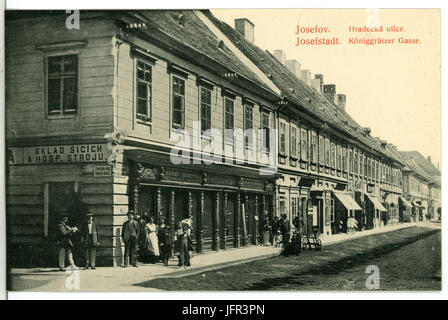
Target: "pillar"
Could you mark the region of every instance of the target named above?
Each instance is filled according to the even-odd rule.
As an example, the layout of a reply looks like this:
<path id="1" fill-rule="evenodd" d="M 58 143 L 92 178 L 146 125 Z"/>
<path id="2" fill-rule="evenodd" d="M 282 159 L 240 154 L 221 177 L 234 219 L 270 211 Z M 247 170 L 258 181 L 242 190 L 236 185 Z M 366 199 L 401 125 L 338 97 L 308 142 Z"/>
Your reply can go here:
<path id="1" fill-rule="evenodd" d="M 200 194 L 199 208 L 198 215 L 198 223 L 197 236 L 198 248 L 197 250 L 199 253 L 202 252 L 203 244 L 203 232 L 202 225 L 204 205 L 204 191 L 201 191 Z"/>
<path id="2" fill-rule="evenodd" d="M 223 232 L 221 242 L 222 242 L 221 247 L 224 251 L 226 248 L 226 244 L 227 236 L 226 238 L 227 232 L 227 227 L 226 216 L 228 204 L 227 205 L 228 199 L 228 194 L 224 190 L 223 195 L 222 214 L 222 220 L 221 218 L 222 224 L 222 228 Z"/>
<path id="3" fill-rule="evenodd" d="M 161 187 L 158 187 L 156 190 L 156 214 L 156 220 L 158 224 L 161 214 L 162 214 L 161 209 L 162 206 L 161 201 L 162 203 L 161 196 Z"/>
<path id="4" fill-rule="evenodd" d="M 135 215 L 139 214 L 138 213 L 138 207 L 139 191 L 139 185 L 137 182 L 134 186 L 134 197 L 133 210 Z"/>
<path id="5" fill-rule="evenodd" d="M 237 208 L 236 213 L 234 216 L 235 221 L 234 226 L 235 226 L 234 233 L 234 243 L 235 247 L 239 248 L 241 245 L 240 227 L 241 213 L 241 196 L 239 192 L 237 194 Z"/>
<path id="6" fill-rule="evenodd" d="M 253 241 L 255 245 L 258 245 L 260 242 L 259 222 L 259 199 L 258 195 L 255 195 L 255 209 L 254 218 L 253 237 Z"/>
<path id="7" fill-rule="evenodd" d="M 219 192 L 216 192 L 215 199 L 215 203 L 213 219 L 213 250 L 218 251 L 220 247 L 219 224 L 219 220 L 220 208 L 219 203 L 220 205 L 220 196 Z"/>

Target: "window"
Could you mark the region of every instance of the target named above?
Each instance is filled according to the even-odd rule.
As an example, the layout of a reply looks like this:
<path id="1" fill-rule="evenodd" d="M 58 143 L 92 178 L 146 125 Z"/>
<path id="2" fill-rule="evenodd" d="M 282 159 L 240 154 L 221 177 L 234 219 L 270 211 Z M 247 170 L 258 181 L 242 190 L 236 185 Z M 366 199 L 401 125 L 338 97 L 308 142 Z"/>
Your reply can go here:
<path id="1" fill-rule="evenodd" d="M 349 172 L 351 172 L 352 173 L 354 169 L 353 166 L 353 152 L 354 151 L 350 150 L 347 152 L 349 153 L 348 157 L 349 165 Z"/>
<path id="2" fill-rule="evenodd" d="M 308 134 L 307 130 L 302 128 L 301 131 L 301 160 L 304 161 L 308 161 Z"/>
<path id="3" fill-rule="evenodd" d="M 298 214 L 298 197 L 294 196 L 291 199 L 291 219 L 294 219 Z"/>
<path id="4" fill-rule="evenodd" d="M 138 117 L 144 120 L 151 120 L 151 92 L 152 70 L 150 66 L 138 60 L 137 65 L 137 117 Z"/>
<path id="5" fill-rule="evenodd" d="M 338 145 L 337 148 L 337 170 L 341 170 L 342 168 L 342 151 L 341 146 Z"/>
<path id="6" fill-rule="evenodd" d="M 310 145 L 311 143 L 310 150 L 310 158 L 311 162 L 316 163 L 317 163 L 318 159 L 318 145 L 317 136 L 316 132 L 312 131 L 310 133 L 311 140 Z"/>
<path id="7" fill-rule="evenodd" d="M 201 133 L 204 134 L 204 132 L 211 129 L 211 91 L 208 89 L 201 87 Z"/>
<path id="8" fill-rule="evenodd" d="M 173 101 L 172 112 L 172 127 L 177 129 L 184 128 L 185 104 L 185 80 L 181 79 L 177 77 L 173 76 L 173 80 L 172 97 Z"/>
<path id="9" fill-rule="evenodd" d="M 244 135 L 245 147 L 252 147 L 253 145 L 253 107 L 251 106 L 245 105 L 244 108 Z"/>
<path id="10" fill-rule="evenodd" d="M 331 143 L 331 167 L 334 168 L 336 167 L 336 150 L 335 150 L 336 148 L 334 143 Z"/>
<path id="11" fill-rule="evenodd" d="M 286 126 L 284 122 L 280 122 L 280 153 L 285 154 L 286 152 Z"/>
<path id="12" fill-rule="evenodd" d="M 344 146 L 342 149 L 342 169 L 344 172 L 347 171 L 347 150 Z"/>
<path id="13" fill-rule="evenodd" d="M 365 156 L 363 156 L 364 168 L 364 175 L 367 176 L 368 174 L 367 159 L 367 157 Z"/>
<path id="14" fill-rule="evenodd" d="M 266 112 L 261 112 L 261 119 L 262 139 L 262 147 L 265 151 L 269 152 L 270 148 L 270 137 L 269 114 Z"/>
<path id="15" fill-rule="evenodd" d="M 325 139 L 325 162 L 326 166 L 330 166 L 331 159 L 330 154 L 330 143 L 329 139 Z"/>
<path id="16" fill-rule="evenodd" d="M 294 159 L 297 155 L 297 128 L 293 126 L 291 128 L 291 157 L 294 157 Z"/>
<path id="17" fill-rule="evenodd" d="M 325 156 L 324 149 L 325 151 L 324 141 L 324 137 L 320 136 L 319 137 L 319 154 L 318 159 L 319 157 L 319 163 L 320 165 L 324 165 L 325 163 Z"/>
<path id="18" fill-rule="evenodd" d="M 227 141 L 231 141 L 233 142 L 234 119 L 234 103 L 233 99 L 225 98 L 225 108 L 224 112 L 225 112 L 224 116 L 225 120 L 225 130 L 226 128 L 225 134 L 225 138 Z"/>
<path id="19" fill-rule="evenodd" d="M 64 55 L 62 56 L 58 56 L 48 57 L 47 64 L 47 91 L 48 115 L 71 115 L 76 114 L 78 107 L 78 59 L 77 55 Z"/>
<path id="20" fill-rule="evenodd" d="M 358 168 L 358 163 L 359 159 L 358 156 L 358 152 L 356 151 L 354 151 L 354 173 L 357 174 L 359 173 Z"/>
<path id="21" fill-rule="evenodd" d="M 362 175 L 364 174 L 364 166 L 363 155 L 359 154 L 359 174 Z"/>

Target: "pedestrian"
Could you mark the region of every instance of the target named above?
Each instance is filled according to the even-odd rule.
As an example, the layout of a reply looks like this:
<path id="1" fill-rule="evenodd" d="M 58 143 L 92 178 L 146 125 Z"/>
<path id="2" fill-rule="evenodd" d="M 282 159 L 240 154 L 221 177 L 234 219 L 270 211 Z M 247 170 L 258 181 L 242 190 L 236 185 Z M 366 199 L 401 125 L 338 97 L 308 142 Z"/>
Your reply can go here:
<path id="1" fill-rule="evenodd" d="M 139 233 L 138 238 L 137 249 L 136 250 L 138 255 L 139 261 L 143 262 L 144 263 L 148 263 L 149 259 L 149 256 L 148 251 L 146 245 L 146 234 L 145 230 L 146 222 L 141 216 L 137 214 L 135 220 L 138 222 L 139 226 Z M 148 217 L 148 212 L 146 210 L 145 214 L 145 217 Z"/>
<path id="2" fill-rule="evenodd" d="M 189 215 L 188 218 L 186 218 L 181 221 L 182 227 L 183 228 L 187 228 L 187 236 L 190 237 L 191 235 L 192 230 L 193 226 L 193 216 L 191 215 Z"/>
<path id="3" fill-rule="evenodd" d="M 289 246 L 290 238 L 290 223 L 288 219 L 286 214 L 284 214 L 282 215 L 281 226 L 282 240 L 284 248 Z"/>
<path id="4" fill-rule="evenodd" d="M 136 256 L 135 258 L 137 244 L 138 240 L 138 236 L 140 231 L 139 224 L 138 222 L 134 220 L 134 212 L 130 210 L 127 214 L 128 220 L 123 223 L 121 236 L 125 246 L 124 262 L 123 267 L 126 268 L 128 264 L 128 260 L 131 265 L 138 268 L 136 261 Z"/>
<path id="5" fill-rule="evenodd" d="M 74 262 L 73 257 L 73 243 L 70 237 L 76 232 L 80 230 L 76 227 L 71 227 L 67 225 L 68 221 L 68 213 L 66 209 L 61 213 L 60 220 L 57 226 L 56 231 L 57 244 L 58 248 L 59 262 L 59 271 L 65 271 L 65 260 L 67 259 L 71 268 L 77 268 Z"/>
<path id="6" fill-rule="evenodd" d="M 155 223 L 154 224 L 154 219 L 151 215 L 148 222 L 145 227 L 146 237 L 146 245 L 150 259 L 151 264 L 152 263 L 156 263 L 158 260 L 160 255 L 158 242 L 157 231 L 157 227 Z"/>
<path id="7" fill-rule="evenodd" d="M 264 246 L 268 246 L 271 245 L 270 239 L 271 229 L 272 228 L 271 224 L 269 220 L 269 218 L 266 218 L 263 225 L 263 244 Z"/>
<path id="8" fill-rule="evenodd" d="M 279 230 L 279 220 L 278 216 L 275 216 L 271 221 L 271 229 L 270 240 L 273 245 L 275 244 L 275 239 L 277 235 L 277 231 Z"/>
<path id="9" fill-rule="evenodd" d="M 182 233 L 178 238 L 176 242 L 176 250 L 179 254 L 178 257 L 179 261 L 178 264 L 179 268 L 184 268 L 189 267 L 191 266 L 190 259 L 190 251 L 193 250 L 191 243 L 189 240 L 188 233 L 188 228 L 183 228 Z"/>
<path id="10" fill-rule="evenodd" d="M 86 215 L 87 221 L 83 224 L 82 231 L 82 237 L 85 249 L 85 253 L 86 263 L 84 269 L 89 269 L 87 268 L 95 269 L 96 257 L 96 248 L 100 245 L 99 240 L 99 232 L 98 225 L 95 220 L 93 214 L 88 211 Z"/>
<path id="11" fill-rule="evenodd" d="M 165 220 L 162 216 L 159 220 L 158 233 L 159 248 L 160 252 L 160 257 L 162 261 L 164 266 L 168 266 L 169 259 L 171 255 L 172 247 L 172 238 L 170 232 L 170 228 L 169 226 L 165 224 Z"/>

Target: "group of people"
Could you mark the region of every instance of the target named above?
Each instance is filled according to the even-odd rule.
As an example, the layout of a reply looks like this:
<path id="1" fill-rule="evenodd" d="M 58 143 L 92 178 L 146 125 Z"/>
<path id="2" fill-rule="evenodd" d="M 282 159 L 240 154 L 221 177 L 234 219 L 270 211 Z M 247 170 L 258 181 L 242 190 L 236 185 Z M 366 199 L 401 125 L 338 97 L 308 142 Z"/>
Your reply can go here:
<path id="1" fill-rule="evenodd" d="M 267 218 L 264 222 L 263 227 L 263 245 L 272 245 L 277 247 L 282 246 L 286 247 L 289 243 L 291 236 L 291 232 L 290 223 L 288 219 L 286 214 L 282 214 L 280 219 L 277 215 L 272 219 Z"/>
<path id="2" fill-rule="evenodd" d="M 124 257 L 122 267 L 126 268 L 129 264 L 137 268 L 137 256 L 143 263 L 153 263 L 162 262 L 164 266 L 168 266 L 169 260 L 173 252 L 177 254 L 179 267 L 187 267 L 191 266 L 190 258 L 193 247 L 191 236 L 193 224 L 193 220 L 191 216 L 181 221 L 177 224 L 173 238 L 170 226 L 165 223 L 164 217 L 160 217 L 158 225 L 155 224 L 153 217 L 146 213 L 149 218 L 147 223 L 141 216 L 134 214 L 133 210 L 127 213 L 127 220 L 123 223 L 121 231 L 121 238 L 125 246 Z M 85 221 L 80 228 L 75 226 L 71 228 L 68 224 L 68 211 L 63 211 L 56 229 L 59 260 L 59 270 L 64 271 L 66 259 L 71 267 L 76 267 L 73 257 L 74 242 L 72 237 L 76 234 L 81 235 L 81 242 L 85 250 L 85 259 L 86 263 L 84 269 L 95 269 L 96 257 L 96 249 L 100 245 L 99 229 L 92 213 L 87 212 Z"/>
<path id="3" fill-rule="evenodd" d="M 68 226 L 68 211 L 62 211 L 61 218 L 57 226 L 56 231 L 59 261 L 59 270 L 64 272 L 66 259 L 68 260 L 71 267 L 76 267 L 73 257 L 73 250 L 74 244 L 72 240 L 72 235 L 79 233 L 81 234 L 81 242 L 85 250 L 85 257 L 86 263 L 84 269 L 89 269 L 87 268 L 95 269 L 96 257 L 96 250 L 99 245 L 99 229 L 92 213 L 87 212 L 85 221 L 80 229 L 76 226 L 72 227 Z"/>

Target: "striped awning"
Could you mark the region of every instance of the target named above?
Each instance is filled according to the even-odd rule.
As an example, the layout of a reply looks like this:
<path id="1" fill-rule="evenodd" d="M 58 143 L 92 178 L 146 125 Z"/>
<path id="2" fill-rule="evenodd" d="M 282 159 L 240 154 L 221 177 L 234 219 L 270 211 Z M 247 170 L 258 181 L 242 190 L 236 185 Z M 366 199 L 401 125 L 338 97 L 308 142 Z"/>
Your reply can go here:
<path id="1" fill-rule="evenodd" d="M 333 191 L 333 193 L 344 206 L 347 210 L 362 210 L 361 208 L 352 197 L 348 194 L 341 192 Z"/>
<path id="2" fill-rule="evenodd" d="M 369 199 L 374 205 L 375 209 L 379 209 L 377 210 L 382 211 L 384 212 L 387 211 L 387 210 L 376 197 L 366 194 L 366 195 Z"/>

